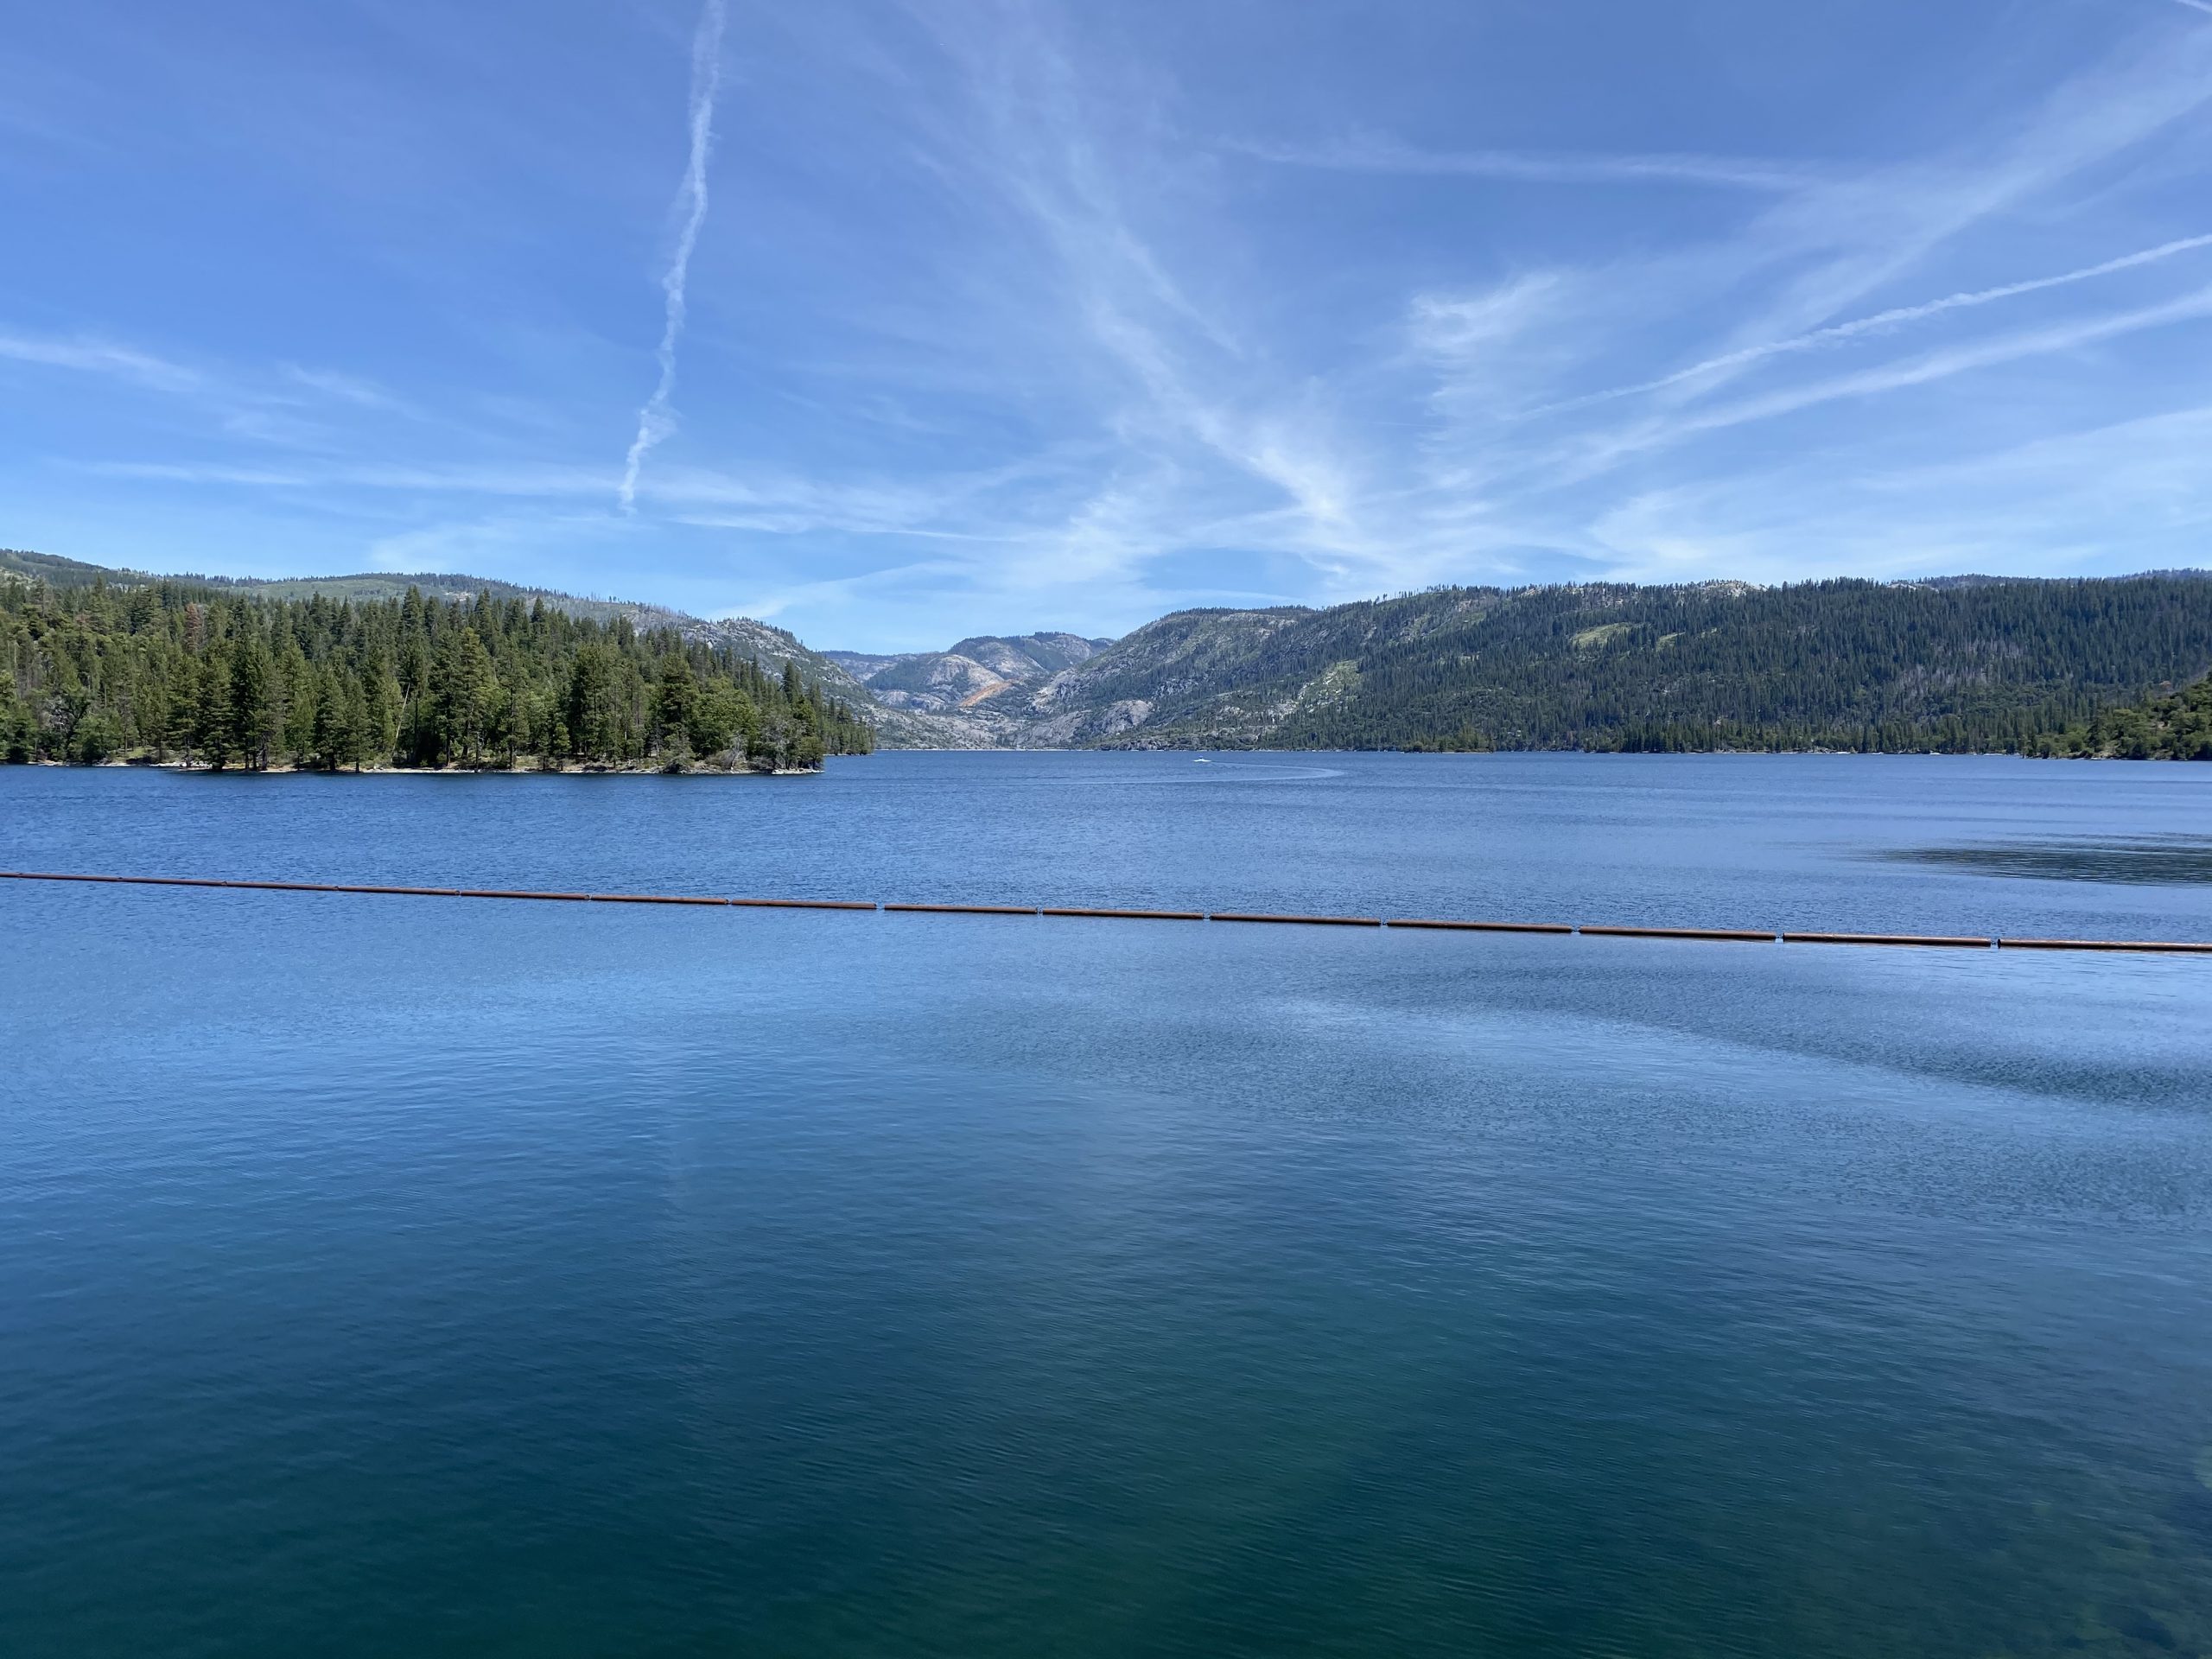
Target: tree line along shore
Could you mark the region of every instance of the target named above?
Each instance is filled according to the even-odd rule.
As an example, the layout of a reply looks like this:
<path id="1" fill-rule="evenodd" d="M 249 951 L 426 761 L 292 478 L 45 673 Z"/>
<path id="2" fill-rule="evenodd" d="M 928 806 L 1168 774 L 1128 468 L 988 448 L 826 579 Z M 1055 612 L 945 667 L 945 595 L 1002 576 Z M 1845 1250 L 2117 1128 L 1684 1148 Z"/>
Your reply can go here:
<path id="1" fill-rule="evenodd" d="M 1181 612 L 1147 625 L 1052 681 L 1049 730 L 1012 722 L 983 742 L 1053 747 L 1451 750 L 2001 752 L 2033 756 L 2212 760 L 2212 580 L 2191 572 L 2060 581 L 1968 578 L 1904 585 L 1832 581 L 1763 591 L 1733 584 L 1437 591 L 1313 611 Z M 210 768 L 813 770 L 826 754 L 868 752 L 887 714 L 849 687 L 844 702 L 779 652 L 649 622 L 518 591 L 250 593 L 194 577 L 157 578 L 0 550 L 0 760 L 74 764 L 135 760 Z"/>
<path id="2" fill-rule="evenodd" d="M 686 640 L 677 630 L 575 617 L 538 601 L 428 599 L 411 588 L 401 600 L 277 599 L 232 594 L 179 581 L 124 586 L 100 581 L 79 588 L 0 581 L 0 759 L 88 764 L 132 759 L 207 768 L 568 768 L 790 771 L 818 769 L 825 755 L 868 752 L 874 741 L 869 723 L 785 663 L 778 673 L 728 647 Z"/>

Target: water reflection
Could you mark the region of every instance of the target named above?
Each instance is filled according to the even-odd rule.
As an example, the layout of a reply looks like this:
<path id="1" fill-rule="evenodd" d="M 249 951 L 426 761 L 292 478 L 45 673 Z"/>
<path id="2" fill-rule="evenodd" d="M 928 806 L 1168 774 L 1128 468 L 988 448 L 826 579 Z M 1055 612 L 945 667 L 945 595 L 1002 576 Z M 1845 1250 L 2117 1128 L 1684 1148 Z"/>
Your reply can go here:
<path id="1" fill-rule="evenodd" d="M 2092 882 L 2117 882 L 2140 885 L 2212 885 L 2212 839 L 2177 836 L 2122 840 L 2047 841 L 1904 849 L 1879 855 L 1894 861 L 1942 866 L 1988 875 Z"/>

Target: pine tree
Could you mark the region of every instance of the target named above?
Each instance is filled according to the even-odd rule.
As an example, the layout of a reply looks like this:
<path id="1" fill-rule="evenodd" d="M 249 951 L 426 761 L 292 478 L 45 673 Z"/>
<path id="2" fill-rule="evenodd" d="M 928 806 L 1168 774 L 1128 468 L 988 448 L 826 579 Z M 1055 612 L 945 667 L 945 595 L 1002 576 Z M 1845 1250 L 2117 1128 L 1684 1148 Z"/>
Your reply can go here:
<path id="1" fill-rule="evenodd" d="M 208 648 L 197 672 L 188 747 L 197 751 L 202 764 L 220 770 L 234 755 L 234 729 L 231 696 L 232 676 L 230 646 L 219 643 Z"/>
<path id="2" fill-rule="evenodd" d="M 306 764 L 314 758 L 321 691 L 319 675 L 294 639 L 287 647 L 281 660 L 280 679 L 284 708 L 282 727 L 282 747 L 298 764 Z"/>
<path id="3" fill-rule="evenodd" d="M 655 684 L 652 704 L 652 742 L 664 753 L 679 745 L 690 751 L 690 728 L 698 707 L 698 687 L 686 652 L 680 645 L 664 657 Z"/>
<path id="4" fill-rule="evenodd" d="M 363 698 L 362 747 L 366 755 L 383 764 L 394 759 L 399 737 L 401 712 L 405 699 L 396 673 L 387 658 L 378 654 L 371 658 L 359 685 Z"/>
<path id="5" fill-rule="evenodd" d="M 495 686 L 492 659 L 476 627 L 471 623 L 448 635 L 431 674 L 431 697 L 436 725 L 431 758 L 455 755 L 472 764 L 481 760 Z"/>
<path id="6" fill-rule="evenodd" d="M 249 770 L 266 767 L 270 747 L 278 736 L 280 712 L 269 652 L 257 633 L 250 630 L 235 644 L 231 655 L 230 697 L 230 747 Z"/>

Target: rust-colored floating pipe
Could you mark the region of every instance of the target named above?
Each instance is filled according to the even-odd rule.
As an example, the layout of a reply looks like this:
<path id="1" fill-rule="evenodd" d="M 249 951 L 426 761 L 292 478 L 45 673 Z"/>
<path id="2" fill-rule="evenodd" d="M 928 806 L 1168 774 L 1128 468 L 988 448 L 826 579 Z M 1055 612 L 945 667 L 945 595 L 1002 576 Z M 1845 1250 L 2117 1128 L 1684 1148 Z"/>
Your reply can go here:
<path id="1" fill-rule="evenodd" d="M 736 907 L 786 908 L 859 911 L 874 912 L 880 907 L 873 901 L 855 901 L 793 899 L 732 898 L 726 902 Z"/>
<path id="2" fill-rule="evenodd" d="M 673 895 L 597 893 L 588 895 L 593 902 L 728 906 L 729 900 L 722 897 Z"/>
<path id="3" fill-rule="evenodd" d="M 1209 920 L 1206 912 L 1109 907 L 908 903 L 797 899 L 731 898 L 698 895 L 591 893 L 536 890 L 503 890 L 174 876 L 0 870 L 0 880 L 182 887 L 264 891 L 774 908 L 1144 919 Z M 1780 934 L 1783 943 L 1952 948 L 2143 952 L 2212 956 L 2212 942 L 2024 938 L 1807 931 Z M 1565 925 L 1442 918 L 1400 918 L 1386 923 L 1376 918 L 1262 912 L 1217 912 L 1210 919 L 1228 922 L 1410 928 L 1471 931 L 1567 934 L 1579 931 Z M 1770 943 L 1777 936 L 1763 931 L 1591 925 L 1578 930 L 1591 936 Z"/>
<path id="4" fill-rule="evenodd" d="M 1380 918 L 1344 916 L 1210 912 L 1209 919 L 1218 922 L 1262 923 L 1314 925 L 1338 925 L 1380 927 L 1383 925 Z"/>
<path id="5" fill-rule="evenodd" d="M 2170 941 L 2132 941 L 2000 938 L 1998 942 L 2000 948 L 2055 950 L 2113 951 L 2212 954 L 2212 943 Z"/>
<path id="6" fill-rule="evenodd" d="M 1039 914 L 1050 917 L 1202 921 L 1206 918 L 1204 912 L 1064 906 L 1040 908 Z"/>
<path id="7" fill-rule="evenodd" d="M 525 890 L 457 890 L 455 896 L 469 898 L 526 899 L 553 901 L 590 902 L 595 896 L 588 893 Z M 355 890 L 334 888 L 333 891 L 351 891 Z"/>
<path id="8" fill-rule="evenodd" d="M 1035 916 L 1039 913 L 1035 906 L 992 905 L 908 903 L 887 903 L 880 907 L 887 912 Z"/>
<path id="9" fill-rule="evenodd" d="M 1567 935 L 1576 931 L 1571 925 L 1557 924 L 1431 918 L 1389 918 L 1385 925 L 1396 928 Z"/>
<path id="10" fill-rule="evenodd" d="M 1789 943 L 1990 949 L 1994 942 L 1988 937 L 1870 934 L 1833 932 L 1787 932 L 1782 935 L 1783 942 Z"/>
<path id="11" fill-rule="evenodd" d="M 1619 925 L 1585 925 L 1578 930 L 1584 936 L 1666 938 L 1764 943 L 1776 944 L 1777 936 L 1774 931 L 1732 930 Z"/>

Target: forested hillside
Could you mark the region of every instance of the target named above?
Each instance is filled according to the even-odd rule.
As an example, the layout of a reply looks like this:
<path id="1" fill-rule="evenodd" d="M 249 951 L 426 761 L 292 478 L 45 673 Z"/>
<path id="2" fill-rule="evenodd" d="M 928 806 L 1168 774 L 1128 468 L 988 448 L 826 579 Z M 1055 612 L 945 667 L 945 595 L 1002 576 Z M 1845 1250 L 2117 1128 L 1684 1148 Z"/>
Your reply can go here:
<path id="1" fill-rule="evenodd" d="M 865 712 L 879 745 L 893 747 L 987 747 L 990 739 L 924 712 L 887 705 L 874 696 L 844 665 L 806 647 L 790 632 L 741 614 L 706 619 L 649 602 L 591 597 L 454 573 L 381 573 L 272 579 L 149 573 L 19 550 L 0 548 L 0 582 L 10 574 L 64 591 L 103 582 L 118 588 L 167 583 L 214 589 L 220 595 L 268 599 L 402 600 L 410 587 L 429 600 L 512 599 L 610 627 L 625 618 L 638 633 L 671 629 L 690 643 L 758 662 L 766 673 L 779 677 L 785 664 L 795 664 L 800 679 L 829 700 Z"/>
<path id="2" fill-rule="evenodd" d="M 2041 743 L 2036 752 L 2050 755 L 2138 760 L 2212 760 L 2212 678 L 2202 678 L 2180 691 L 2152 696 L 2139 702 L 2100 712 L 2087 723 L 2069 729 Z"/>
<path id="3" fill-rule="evenodd" d="M 2188 683 L 2212 665 L 2212 579 L 2187 573 L 2100 580 L 1957 579 L 1929 584 L 1834 581 L 1763 589 L 1733 583 L 1442 590 L 1322 610 L 1196 611 L 1161 618 L 1049 682 L 1027 702 L 1024 741 L 1126 746 L 1669 750 L 1826 747 L 1859 750 L 2022 751 L 2164 684 Z"/>
<path id="4" fill-rule="evenodd" d="M 868 723 L 802 676 L 795 660 L 772 673 L 731 646 L 685 639 L 676 628 L 638 629 L 626 615 L 604 623 L 522 598 L 427 599 L 413 589 L 399 599 L 271 598 L 165 579 L 61 587 L 11 571 L 0 574 L 0 752 L 8 759 L 90 762 L 132 754 L 219 767 L 410 766 L 810 768 L 827 753 L 863 752 L 873 745 Z"/>

